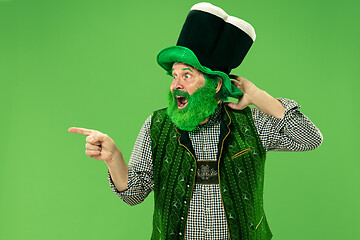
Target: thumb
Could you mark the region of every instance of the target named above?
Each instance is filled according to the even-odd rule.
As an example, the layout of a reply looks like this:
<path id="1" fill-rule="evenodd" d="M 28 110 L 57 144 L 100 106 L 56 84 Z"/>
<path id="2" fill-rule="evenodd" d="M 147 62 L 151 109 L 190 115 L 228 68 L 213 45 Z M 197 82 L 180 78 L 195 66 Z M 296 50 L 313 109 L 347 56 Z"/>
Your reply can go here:
<path id="1" fill-rule="evenodd" d="M 233 109 L 238 110 L 243 110 L 246 106 L 246 104 L 245 106 L 241 100 L 237 103 L 228 103 L 228 106 Z"/>
<path id="2" fill-rule="evenodd" d="M 94 145 L 102 145 L 102 143 L 106 140 L 107 136 L 107 135 L 102 133 L 98 131 L 95 131 L 93 132 L 86 138 L 86 142 L 90 143 Z"/>
<path id="3" fill-rule="evenodd" d="M 227 104 L 229 107 L 234 109 L 235 107 L 235 103 L 230 102 L 230 103 Z"/>

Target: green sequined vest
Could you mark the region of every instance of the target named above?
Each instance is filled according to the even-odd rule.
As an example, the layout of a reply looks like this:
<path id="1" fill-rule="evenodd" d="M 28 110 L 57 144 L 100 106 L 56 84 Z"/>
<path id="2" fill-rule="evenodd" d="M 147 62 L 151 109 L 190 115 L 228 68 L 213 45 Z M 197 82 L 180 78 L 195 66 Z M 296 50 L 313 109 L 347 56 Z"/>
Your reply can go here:
<path id="1" fill-rule="evenodd" d="M 254 124 L 250 108 L 248 107 L 243 110 L 234 110 L 224 105 L 221 116 L 220 132 L 218 148 L 218 167 L 221 195 L 231 239 L 236 240 L 267 240 L 272 238 L 272 234 L 269 228 L 263 208 L 263 193 L 264 171 L 266 154 Z M 186 233 L 186 224 L 192 192 L 195 183 L 196 163 L 195 154 L 188 133 L 175 127 L 166 113 L 166 108 L 153 113 L 150 130 L 154 177 L 154 198 L 155 204 L 153 218 L 153 230 L 151 239 L 155 240 L 162 239 L 183 239 Z"/>

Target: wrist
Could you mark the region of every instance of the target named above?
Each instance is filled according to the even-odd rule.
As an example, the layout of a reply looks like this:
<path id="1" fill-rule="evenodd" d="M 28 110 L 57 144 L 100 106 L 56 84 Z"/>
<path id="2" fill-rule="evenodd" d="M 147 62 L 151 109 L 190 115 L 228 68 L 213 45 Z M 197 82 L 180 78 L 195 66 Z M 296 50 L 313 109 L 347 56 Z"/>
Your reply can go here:
<path id="1" fill-rule="evenodd" d="M 109 159 L 110 160 L 105 161 L 105 163 L 106 163 L 108 167 L 110 167 L 114 165 L 117 165 L 123 161 L 123 157 L 121 151 L 118 149 L 116 149 L 111 155 Z"/>
<path id="2" fill-rule="evenodd" d="M 250 104 L 257 106 L 258 102 L 259 98 L 260 100 L 264 94 L 264 91 L 259 88 L 255 87 L 254 86 L 254 90 L 253 88 L 249 93 Z"/>

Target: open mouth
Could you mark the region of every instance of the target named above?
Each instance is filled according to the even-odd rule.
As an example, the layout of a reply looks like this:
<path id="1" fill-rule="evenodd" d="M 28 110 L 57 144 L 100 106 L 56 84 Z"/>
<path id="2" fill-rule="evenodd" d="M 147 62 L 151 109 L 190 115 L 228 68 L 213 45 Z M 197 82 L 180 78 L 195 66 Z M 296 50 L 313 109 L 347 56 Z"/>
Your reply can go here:
<path id="1" fill-rule="evenodd" d="M 188 100 L 183 96 L 175 96 L 176 100 L 177 98 L 178 105 L 178 109 L 182 109 L 186 107 L 188 103 Z"/>

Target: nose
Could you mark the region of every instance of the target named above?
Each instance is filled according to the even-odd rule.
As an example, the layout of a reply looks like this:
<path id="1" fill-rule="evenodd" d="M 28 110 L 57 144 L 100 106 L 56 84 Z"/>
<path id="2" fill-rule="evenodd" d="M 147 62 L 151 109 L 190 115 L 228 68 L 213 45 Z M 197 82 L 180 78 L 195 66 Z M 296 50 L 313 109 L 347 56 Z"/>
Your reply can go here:
<path id="1" fill-rule="evenodd" d="M 180 78 L 175 78 L 177 79 L 173 79 L 173 81 L 171 85 L 170 84 L 170 89 L 172 93 L 175 90 L 183 90 L 184 88 L 183 84 L 182 83 Z"/>

